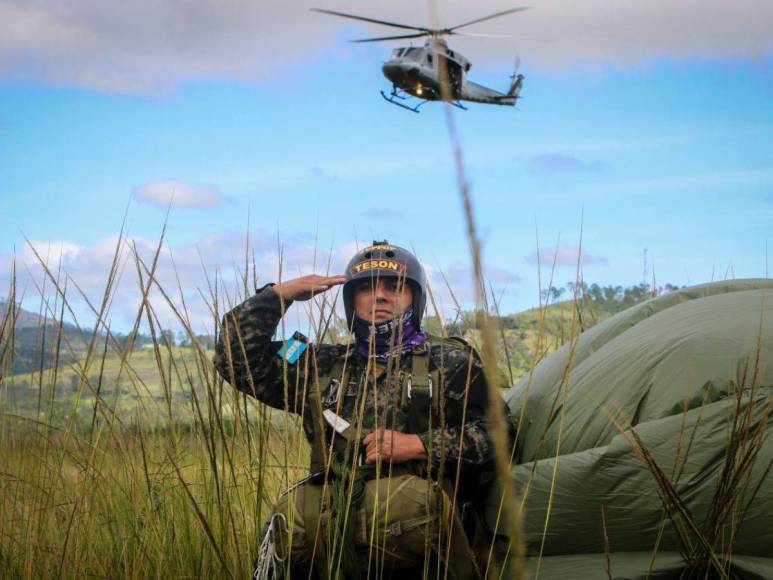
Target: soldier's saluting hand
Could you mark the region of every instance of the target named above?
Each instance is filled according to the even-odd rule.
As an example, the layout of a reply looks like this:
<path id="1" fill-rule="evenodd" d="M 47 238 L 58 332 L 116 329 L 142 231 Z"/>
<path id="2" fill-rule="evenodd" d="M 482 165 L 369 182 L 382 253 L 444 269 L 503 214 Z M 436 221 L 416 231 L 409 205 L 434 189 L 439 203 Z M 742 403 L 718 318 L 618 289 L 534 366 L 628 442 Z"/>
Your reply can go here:
<path id="1" fill-rule="evenodd" d="M 305 301 L 322 292 L 326 291 L 335 286 L 346 283 L 346 277 L 343 275 L 332 276 L 308 275 L 299 278 L 282 282 L 271 287 L 285 302 L 298 301 Z"/>

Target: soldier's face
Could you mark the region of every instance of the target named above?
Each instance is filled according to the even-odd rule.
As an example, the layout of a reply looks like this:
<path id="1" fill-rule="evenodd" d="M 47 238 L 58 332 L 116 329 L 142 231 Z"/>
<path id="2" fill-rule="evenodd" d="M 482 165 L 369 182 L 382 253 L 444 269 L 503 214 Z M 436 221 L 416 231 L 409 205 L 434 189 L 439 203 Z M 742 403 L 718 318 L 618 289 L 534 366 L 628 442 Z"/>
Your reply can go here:
<path id="1" fill-rule="evenodd" d="M 365 281 L 356 287 L 354 293 L 354 303 L 356 316 L 361 319 L 380 323 L 400 315 L 413 303 L 413 295 L 410 286 L 396 278 L 381 278 L 371 282 Z"/>

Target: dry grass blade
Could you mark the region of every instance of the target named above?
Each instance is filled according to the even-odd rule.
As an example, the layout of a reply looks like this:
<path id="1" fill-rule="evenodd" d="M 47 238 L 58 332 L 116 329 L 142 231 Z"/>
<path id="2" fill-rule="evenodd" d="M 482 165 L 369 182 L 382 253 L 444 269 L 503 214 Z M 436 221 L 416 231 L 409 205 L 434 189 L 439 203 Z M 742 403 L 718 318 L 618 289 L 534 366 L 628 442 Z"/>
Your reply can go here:
<path id="1" fill-rule="evenodd" d="M 634 427 L 626 420 L 627 427 L 612 415 L 606 407 L 600 408 L 607 416 L 618 431 L 622 435 L 653 477 L 664 508 L 669 517 L 680 540 L 685 560 L 692 566 L 700 566 L 703 562 L 724 580 L 728 577 L 724 564 L 719 560 L 714 548 L 704 532 L 696 522 L 692 514 L 668 476 L 660 467 Z M 693 558 L 697 550 L 704 557 L 699 560 Z"/>
<path id="2" fill-rule="evenodd" d="M 171 455 L 167 455 L 169 461 L 173 465 L 182 487 L 195 510 L 200 523 L 211 543 L 212 547 L 215 551 L 222 566 L 221 571 L 229 578 L 234 578 L 221 551 L 220 546 L 210 526 L 207 518 L 189 488 L 189 485 L 184 478 L 179 467 Z"/>
<path id="3" fill-rule="evenodd" d="M 601 509 L 602 523 L 604 542 L 605 570 L 608 580 L 613 580 L 611 561 L 611 550 L 606 519 L 606 508 L 602 505 Z"/>
<path id="4" fill-rule="evenodd" d="M 756 338 L 756 348 L 750 382 L 747 386 L 748 364 L 744 372 L 741 383 L 735 392 L 735 404 L 729 426 L 728 441 L 723 464 L 719 476 L 717 485 L 704 526 L 708 545 L 699 545 L 691 555 L 691 561 L 702 562 L 711 558 L 711 552 L 723 547 L 728 553 L 738 528 L 743 522 L 743 518 L 733 517 L 735 512 L 745 513 L 759 490 L 765 475 L 754 488 L 748 500 L 744 497 L 751 483 L 752 471 L 763 445 L 769 418 L 773 409 L 773 399 L 769 397 L 759 397 L 763 327 L 764 296 Z M 735 522 L 731 532 L 731 540 L 726 546 L 723 541 L 724 531 L 729 521 Z M 768 474 L 770 468 L 769 464 L 763 474 Z M 755 417 L 759 415 L 755 427 Z"/>
<path id="5" fill-rule="evenodd" d="M 580 281 L 582 246 L 582 230 L 581 230 L 576 269 L 574 291 L 572 305 L 573 313 L 568 356 L 557 391 L 549 412 L 544 431 L 539 443 L 539 448 L 543 445 L 557 405 L 559 405 L 559 425 L 556 440 L 556 448 L 550 451 L 554 457 L 548 501 L 538 559 L 535 574 L 535 578 L 539 577 L 548 529 L 557 483 L 557 476 L 560 459 L 565 415 L 568 399 L 571 373 L 574 362 L 574 357 L 579 338 L 575 322 L 579 320 L 579 312 L 578 290 L 581 286 Z"/>
<path id="6" fill-rule="evenodd" d="M 467 235 L 470 248 L 473 276 L 478 304 L 483 306 L 481 326 L 482 358 L 489 391 L 488 413 L 490 426 L 489 433 L 493 446 L 498 482 L 502 491 L 502 501 L 504 506 L 513 556 L 513 572 L 516 580 L 520 580 L 525 577 L 525 549 L 523 543 L 521 515 L 517 493 L 510 475 L 510 462 L 511 450 L 506 419 L 499 403 L 501 396 L 496 358 L 494 322 L 490 319 L 485 308 L 486 298 L 482 266 L 480 245 L 477 234 L 469 186 L 465 176 L 462 152 L 450 109 L 445 106 L 446 121 L 453 152 L 459 193 L 462 201 L 467 228 Z"/>

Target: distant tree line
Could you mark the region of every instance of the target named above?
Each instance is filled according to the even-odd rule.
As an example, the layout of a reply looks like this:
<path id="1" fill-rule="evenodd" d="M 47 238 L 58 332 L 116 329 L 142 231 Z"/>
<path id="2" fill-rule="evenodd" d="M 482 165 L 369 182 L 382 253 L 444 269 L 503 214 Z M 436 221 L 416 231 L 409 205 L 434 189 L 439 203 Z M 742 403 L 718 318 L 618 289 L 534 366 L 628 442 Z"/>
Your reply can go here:
<path id="1" fill-rule="evenodd" d="M 70 324 L 59 325 L 50 322 L 45 325 L 15 328 L 13 334 L 2 337 L 3 344 L 1 350 L 6 348 L 11 349 L 10 363 L 7 369 L 0 369 L 0 374 L 14 374 L 35 372 L 51 368 L 58 362 L 59 367 L 70 364 L 86 353 L 94 331 L 90 329 L 80 329 Z M 108 347 L 112 351 L 117 348 L 122 351 L 128 349 L 139 350 L 153 347 L 153 336 L 149 333 L 138 333 L 133 336 L 128 333 L 112 332 Z M 160 348 L 173 347 L 192 347 L 191 337 L 186 333 L 163 329 L 156 336 L 156 342 Z M 196 342 L 204 348 L 210 350 L 214 349 L 215 337 L 208 334 L 195 335 Z M 105 333 L 100 332 L 96 340 L 98 349 L 104 347 Z"/>
<path id="2" fill-rule="evenodd" d="M 653 287 L 644 283 L 628 287 L 611 285 L 603 286 L 592 284 L 568 282 L 562 289 L 552 286 L 548 289 L 542 291 L 543 299 L 548 298 L 553 303 L 563 300 L 573 300 L 575 296 L 586 304 L 590 302 L 596 311 L 605 314 L 614 314 L 653 297 L 680 289 L 679 287 L 669 283 L 659 287 Z"/>
<path id="3" fill-rule="evenodd" d="M 155 334 L 155 341 L 161 349 L 167 346 L 189 348 L 195 343 L 208 350 L 214 349 L 215 343 L 215 336 L 208 334 L 197 334 L 192 338 L 187 332 L 181 331 L 176 332 L 169 329 L 163 329 Z M 121 349 L 124 350 L 130 346 L 135 350 L 153 347 L 154 341 L 153 335 L 149 333 L 138 333 L 134 335 L 118 333 L 113 333 L 113 337 Z"/>
<path id="4" fill-rule="evenodd" d="M 606 285 L 592 284 L 568 282 L 564 287 L 553 286 L 542 291 L 542 299 L 550 304 L 571 303 L 577 297 L 579 309 L 585 312 L 593 319 L 604 319 L 653 297 L 680 289 L 670 283 L 656 288 L 643 284 L 626 287 L 618 285 Z M 460 312 L 456 319 L 446 324 L 446 331 L 450 334 L 463 336 L 472 330 L 479 328 L 479 315 L 475 310 Z M 500 327 L 506 330 L 515 330 L 533 327 L 536 321 L 530 311 L 526 311 L 495 317 Z M 440 326 L 437 317 L 430 317 L 427 322 L 430 332 L 437 331 Z"/>

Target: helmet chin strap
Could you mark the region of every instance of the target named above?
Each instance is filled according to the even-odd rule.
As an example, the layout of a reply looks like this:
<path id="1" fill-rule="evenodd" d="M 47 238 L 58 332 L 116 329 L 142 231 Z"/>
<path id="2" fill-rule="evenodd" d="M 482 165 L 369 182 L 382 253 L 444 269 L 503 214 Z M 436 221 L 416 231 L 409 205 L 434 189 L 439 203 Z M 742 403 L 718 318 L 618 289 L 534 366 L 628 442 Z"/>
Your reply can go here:
<path id="1" fill-rule="evenodd" d="M 415 327 L 412 320 L 413 316 L 413 307 L 411 306 L 399 316 L 377 323 L 372 323 L 355 316 L 353 327 L 358 352 L 364 357 L 371 356 L 380 361 L 385 361 L 391 356 L 395 356 L 409 352 L 424 342 L 427 338 L 426 334 L 419 328 Z"/>

